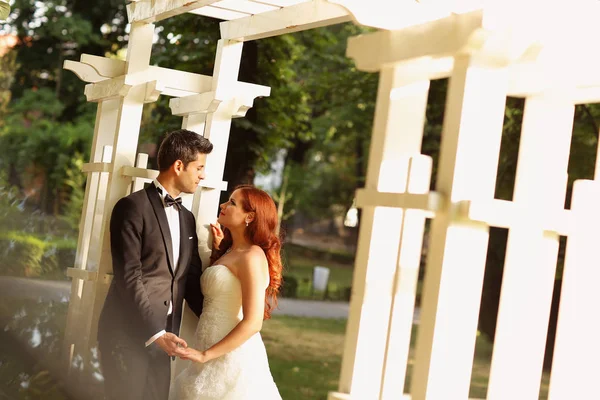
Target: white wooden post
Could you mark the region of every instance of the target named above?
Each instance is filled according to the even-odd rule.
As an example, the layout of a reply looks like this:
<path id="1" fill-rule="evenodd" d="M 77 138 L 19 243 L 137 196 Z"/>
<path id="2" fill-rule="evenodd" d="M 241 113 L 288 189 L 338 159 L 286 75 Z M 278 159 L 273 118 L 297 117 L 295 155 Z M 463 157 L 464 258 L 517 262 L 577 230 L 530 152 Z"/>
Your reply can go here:
<path id="1" fill-rule="evenodd" d="M 109 144 L 113 147 L 109 163 L 96 163 L 90 166 L 91 170 L 108 172 L 104 198 L 97 197 L 103 188 L 97 189 L 96 200 L 89 197 L 90 188 L 82 216 L 88 217 L 90 207 L 95 209 L 91 227 L 83 231 L 81 235 L 87 235 L 96 242 L 98 251 L 85 254 L 84 239 L 80 240 L 81 260 L 87 259 L 79 265 L 87 270 L 77 275 L 87 280 L 86 286 L 82 288 L 80 279 L 74 279 L 73 283 L 78 289 L 76 299 L 70 306 L 67 327 L 65 349 L 71 365 L 84 370 L 90 360 L 91 346 L 95 343 L 97 323 L 111 279 L 112 271 L 108 226 L 112 209 L 118 200 L 129 193 L 131 185 L 131 178 L 121 176 L 121 168 L 125 166 L 133 166 L 138 142 L 139 130 L 143 106 L 149 95 L 154 95 L 145 83 L 135 86 L 129 86 L 122 81 L 111 81 L 109 85 L 88 85 L 86 92 L 89 98 L 102 101 L 97 120 L 95 136 L 95 150 L 91 161 L 98 160 L 97 154 L 100 146 Z M 154 24 L 133 24 L 131 33 L 125 73 L 134 73 L 148 67 L 154 30 Z M 93 179 L 88 185 L 94 184 Z"/>
<path id="2" fill-rule="evenodd" d="M 600 224 L 600 214 L 598 206 L 600 202 L 600 181 L 578 181 L 574 182 L 571 210 L 573 215 L 571 231 L 568 237 L 562 282 L 560 303 L 548 399 L 553 400 L 600 398 L 600 389 L 598 385 L 598 361 L 600 357 L 600 315 L 597 308 L 600 303 L 600 291 L 597 286 L 600 281 L 600 269 L 598 265 L 600 258 L 600 247 L 598 243 Z"/>
<path id="3" fill-rule="evenodd" d="M 406 209 L 404 215 L 401 232 L 400 249 L 393 292 L 393 300 L 389 326 L 381 398 L 383 400 L 397 399 L 403 394 L 409 355 L 417 288 L 426 216 L 424 210 Z M 419 155 L 410 158 L 407 188 L 407 193 L 422 194 L 429 192 L 432 169 L 432 161 L 429 156 Z M 426 107 L 427 100 L 425 96 L 419 106 Z"/>
<path id="4" fill-rule="evenodd" d="M 204 269 L 208 266 L 212 245 L 212 237 L 209 224 L 216 221 L 221 190 L 223 189 L 222 181 L 224 170 L 232 118 L 234 114 L 233 105 L 243 46 L 243 42 L 239 42 L 220 40 L 218 44 L 215 63 L 212 89 L 215 99 L 222 100 L 214 112 L 205 114 L 195 114 L 184 116 L 182 126 L 198 133 L 210 140 L 213 145 L 213 151 L 207 156 L 206 171 L 206 182 L 201 182 L 200 187 L 194 196 L 192 211 L 196 215 L 197 230 L 199 242 L 199 250 Z M 192 343 L 197 320 L 190 308 L 186 305 L 183 315 L 180 336 Z M 187 364 L 178 360 L 172 374 L 175 375 Z"/>
<path id="5" fill-rule="evenodd" d="M 415 366 L 412 379 L 411 394 L 413 400 L 468 399 L 488 238 L 488 228 L 486 224 L 454 221 L 450 213 L 438 213 L 432 223 L 422 303 L 421 321 L 419 326 Z M 471 199 L 492 199 L 494 195 L 507 86 L 507 72 L 505 68 L 497 68 L 475 65 L 469 55 L 455 56 L 453 70 L 449 83 L 438 170 L 436 191 L 447 194 L 452 202 Z"/>
<path id="6" fill-rule="evenodd" d="M 388 345 L 388 330 L 390 322 L 399 249 L 404 213 L 402 208 L 376 207 L 377 201 L 363 207 L 358 248 L 355 264 L 352 293 L 339 388 L 339 393 L 330 393 L 329 399 L 342 399 L 345 393 L 356 399 L 379 398 L 381 390 Z M 406 68 L 391 66 L 381 70 L 365 190 L 374 195 L 378 192 L 399 193 L 406 191 L 409 172 L 409 158 L 420 153 L 429 84 L 429 80 Z M 399 336 L 406 338 L 406 325 L 401 323 L 397 331 Z M 387 361 L 389 365 L 396 364 L 391 357 Z"/>
<path id="7" fill-rule="evenodd" d="M 528 98 L 525 106 L 513 203 L 531 210 L 530 218 L 523 218 L 510 227 L 507 246 L 488 391 L 488 399 L 538 399 L 539 393 L 558 252 L 559 234 L 551 232 L 545 232 L 541 223 L 542 218 L 564 209 L 567 180 L 567 170 L 574 113 L 574 105 L 561 93 L 557 96 L 541 96 Z"/>

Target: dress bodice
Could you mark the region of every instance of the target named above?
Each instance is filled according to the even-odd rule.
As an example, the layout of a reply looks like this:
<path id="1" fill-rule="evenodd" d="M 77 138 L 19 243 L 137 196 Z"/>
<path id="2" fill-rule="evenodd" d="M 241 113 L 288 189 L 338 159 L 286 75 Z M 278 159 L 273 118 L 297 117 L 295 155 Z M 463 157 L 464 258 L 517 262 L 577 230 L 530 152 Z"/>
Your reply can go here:
<path id="1" fill-rule="evenodd" d="M 224 265 L 213 265 L 205 270 L 201 277 L 201 286 L 204 297 L 203 313 L 218 313 L 222 315 L 227 315 L 231 321 L 239 322 L 243 316 L 242 309 L 242 296 L 241 285 L 238 279 L 228 267 Z"/>

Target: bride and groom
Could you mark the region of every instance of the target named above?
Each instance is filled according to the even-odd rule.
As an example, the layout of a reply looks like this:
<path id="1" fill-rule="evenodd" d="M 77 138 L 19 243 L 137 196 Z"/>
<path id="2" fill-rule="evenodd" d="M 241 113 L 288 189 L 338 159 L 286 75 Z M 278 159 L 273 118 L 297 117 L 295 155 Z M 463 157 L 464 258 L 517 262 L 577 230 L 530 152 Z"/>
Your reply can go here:
<path id="1" fill-rule="evenodd" d="M 170 133 L 161 144 L 158 154 L 159 175 L 153 184 L 120 200 L 114 207 L 110 222 L 110 237 L 114 276 L 99 320 L 98 335 L 100 359 L 105 383 L 106 397 L 112 400 L 122 399 L 193 400 L 281 399 L 270 372 L 265 348 L 260 335 L 263 320 L 269 318 L 281 283 L 282 268 L 279 237 L 275 234 L 278 221 L 275 204 L 268 194 L 251 186 L 239 186 L 221 206 L 217 224 L 210 224 L 214 239 L 210 265 L 203 270 L 198 252 L 195 216 L 181 205 L 180 193 L 194 193 L 204 174 L 205 161 L 213 146 L 208 140 L 191 131 L 179 130 Z M 193 341 L 190 345 L 178 336 L 184 298 L 199 319 Z M 192 361 L 170 386 L 171 360 L 177 357 Z"/>

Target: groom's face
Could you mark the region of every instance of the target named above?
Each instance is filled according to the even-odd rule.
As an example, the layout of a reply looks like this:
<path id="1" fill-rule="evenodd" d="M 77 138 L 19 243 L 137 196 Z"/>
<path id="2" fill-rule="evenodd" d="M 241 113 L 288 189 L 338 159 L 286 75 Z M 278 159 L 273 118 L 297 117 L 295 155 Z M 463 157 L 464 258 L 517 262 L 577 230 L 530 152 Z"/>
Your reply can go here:
<path id="1" fill-rule="evenodd" d="M 186 166 L 181 165 L 179 168 L 176 168 L 178 185 L 179 191 L 186 193 L 195 193 L 200 181 L 205 178 L 205 172 L 206 154 L 197 153 L 197 158 Z"/>

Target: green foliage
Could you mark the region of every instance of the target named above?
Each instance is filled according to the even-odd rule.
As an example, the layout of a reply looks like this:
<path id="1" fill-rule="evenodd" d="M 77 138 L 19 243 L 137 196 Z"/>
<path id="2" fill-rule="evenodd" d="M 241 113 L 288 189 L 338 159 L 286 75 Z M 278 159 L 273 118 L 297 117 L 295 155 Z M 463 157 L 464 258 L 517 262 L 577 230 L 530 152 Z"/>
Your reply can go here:
<path id="1" fill-rule="evenodd" d="M 14 231 L 0 232 L 0 271 L 1 275 L 32 277 L 64 278 L 66 268 L 73 266 L 77 242 L 73 239 L 41 238 L 35 235 Z"/>
<path id="2" fill-rule="evenodd" d="M 292 201 L 288 202 L 290 207 L 310 216 L 317 217 L 343 215 L 351 205 L 356 189 L 364 184 L 377 87 L 377 74 L 357 71 L 352 62 L 345 56 L 346 42 L 349 37 L 364 33 L 365 29 L 350 23 L 304 32 L 297 35 L 303 47 L 302 57 L 294 66 L 308 97 L 307 103 L 310 108 L 309 134 L 299 138 L 294 144 L 294 148 L 288 154 L 287 163 L 289 167 L 289 191 L 293 194 Z M 305 171 L 310 171 L 309 177 Z"/>
<path id="3" fill-rule="evenodd" d="M 291 298 L 296 298 L 297 296 L 298 284 L 298 280 L 294 276 L 290 275 L 285 275 L 283 278 L 283 284 L 281 288 L 281 292 L 280 293 L 282 297 Z"/>
<path id="4" fill-rule="evenodd" d="M 0 233 L 0 270 L 3 275 L 32 277 L 36 277 L 40 275 L 42 271 L 41 262 L 45 247 L 45 243 L 41 240 L 29 235 L 25 235 L 15 232 Z"/>
<path id="5" fill-rule="evenodd" d="M 61 115 L 64 106 L 57 100 L 54 93 L 48 89 L 27 90 L 22 97 L 13 103 L 4 126 L 0 131 L 0 148 L 4 149 L 0 157 L 0 166 L 7 170 L 13 170 L 21 185 L 28 187 L 36 187 L 36 181 L 42 181 L 41 193 L 34 193 L 43 210 L 55 214 L 60 213 L 69 202 L 70 196 L 75 192 L 75 199 L 80 198 L 83 187 L 83 176 L 76 170 L 81 167 L 83 159 L 88 158 L 93 130 L 93 121 L 86 115 L 71 122 L 59 122 L 57 118 Z"/>

